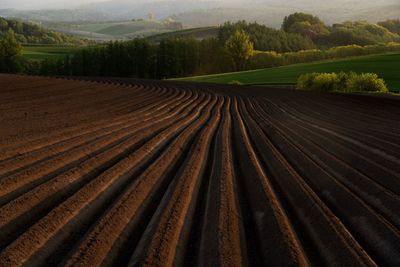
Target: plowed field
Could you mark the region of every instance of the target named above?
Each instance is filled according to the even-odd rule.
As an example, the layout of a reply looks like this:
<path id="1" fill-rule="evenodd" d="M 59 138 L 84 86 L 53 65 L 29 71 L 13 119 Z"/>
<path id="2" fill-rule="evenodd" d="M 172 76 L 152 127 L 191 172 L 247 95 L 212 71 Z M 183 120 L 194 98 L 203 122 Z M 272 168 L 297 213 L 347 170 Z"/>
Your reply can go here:
<path id="1" fill-rule="evenodd" d="M 63 79 L 0 75 L 0 266 L 298 266 L 400 266 L 400 101 L 396 99 L 349 95 L 297 92 L 286 89 L 240 87 L 191 83 L 124 80 L 73 81 Z"/>

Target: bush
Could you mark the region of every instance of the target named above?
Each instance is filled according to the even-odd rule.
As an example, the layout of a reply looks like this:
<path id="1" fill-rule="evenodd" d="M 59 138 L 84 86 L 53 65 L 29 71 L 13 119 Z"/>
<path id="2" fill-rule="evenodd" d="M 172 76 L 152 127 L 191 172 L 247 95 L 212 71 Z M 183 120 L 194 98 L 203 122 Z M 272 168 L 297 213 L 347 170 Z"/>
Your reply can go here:
<path id="1" fill-rule="evenodd" d="M 380 79 L 377 74 L 371 73 L 367 73 L 357 74 L 352 72 L 348 73 L 341 72 L 339 73 L 310 73 L 302 75 L 297 79 L 296 89 L 301 90 L 328 92 L 388 92 L 388 90 L 383 79 Z"/>
<path id="2" fill-rule="evenodd" d="M 285 64 L 290 64 L 303 63 L 317 61 L 325 59 L 325 55 L 324 55 L 323 51 L 322 51 L 318 49 L 312 49 L 308 50 L 303 50 L 296 52 L 292 52 L 284 53 L 283 55 Z"/>
<path id="3" fill-rule="evenodd" d="M 347 85 L 348 90 L 354 92 L 388 92 L 388 90 L 383 79 L 378 78 L 378 75 L 373 73 L 364 73 L 359 75 L 355 75 L 350 79 L 348 80 Z"/>
<path id="4" fill-rule="evenodd" d="M 326 51 L 326 54 L 327 58 L 344 58 L 354 56 L 359 56 L 364 55 L 366 54 L 365 50 L 362 46 L 356 45 L 350 45 L 346 46 L 340 46 L 331 48 Z"/>
<path id="5" fill-rule="evenodd" d="M 249 58 L 248 67 L 250 69 L 256 69 L 261 68 L 274 67 L 284 65 L 283 57 L 282 54 L 280 54 L 274 51 L 265 51 L 267 52 L 256 51 L 250 59 Z"/>
<path id="6" fill-rule="evenodd" d="M 229 85 L 239 85 L 237 86 L 242 85 L 244 85 L 239 81 L 235 80 L 231 80 L 233 81 L 229 82 Z"/>

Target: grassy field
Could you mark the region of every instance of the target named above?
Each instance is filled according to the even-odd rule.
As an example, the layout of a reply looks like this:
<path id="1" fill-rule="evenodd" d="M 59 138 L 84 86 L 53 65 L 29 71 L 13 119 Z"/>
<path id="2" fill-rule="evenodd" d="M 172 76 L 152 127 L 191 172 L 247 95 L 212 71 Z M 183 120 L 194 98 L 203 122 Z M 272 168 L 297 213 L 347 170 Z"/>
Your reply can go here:
<path id="1" fill-rule="evenodd" d="M 147 30 L 160 29 L 160 30 L 166 28 L 162 23 L 153 21 L 128 21 L 124 22 L 97 24 L 89 24 L 81 26 L 81 30 L 103 34 L 115 36 L 130 34 L 138 32 Z"/>
<path id="2" fill-rule="evenodd" d="M 138 20 L 136 21 L 128 21 L 108 22 L 90 23 L 86 23 L 78 24 L 71 26 L 70 33 L 73 34 L 79 34 L 80 36 L 84 36 L 90 39 L 96 39 L 96 37 L 106 40 L 113 40 L 118 39 L 122 40 L 129 39 L 133 37 L 146 37 L 152 35 L 160 34 L 172 31 L 165 22 L 159 21 Z"/>
<path id="3" fill-rule="evenodd" d="M 31 60 L 35 60 L 40 61 L 47 59 L 58 59 L 63 57 L 68 54 L 70 54 L 79 49 L 81 48 L 79 47 L 66 46 L 42 45 L 24 45 L 23 47 L 22 54 L 23 58 Z"/>
<path id="4" fill-rule="evenodd" d="M 311 63 L 298 64 L 272 68 L 241 72 L 220 74 L 203 76 L 191 77 L 180 79 L 183 80 L 216 83 L 229 83 L 233 81 L 238 81 L 244 84 L 251 85 L 271 84 L 275 85 L 294 84 L 301 74 L 313 72 L 329 72 L 352 71 L 359 73 L 371 72 L 376 73 L 385 80 L 388 86 L 391 91 L 400 91 L 400 54 L 384 54 L 382 55 L 376 55 L 337 60 L 323 61 Z"/>

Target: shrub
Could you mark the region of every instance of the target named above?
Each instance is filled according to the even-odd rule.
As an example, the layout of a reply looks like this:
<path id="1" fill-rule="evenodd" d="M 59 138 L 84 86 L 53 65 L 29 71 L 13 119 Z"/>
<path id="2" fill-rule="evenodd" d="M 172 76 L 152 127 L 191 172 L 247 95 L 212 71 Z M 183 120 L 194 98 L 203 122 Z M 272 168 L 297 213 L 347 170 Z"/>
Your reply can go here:
<path id="1" fill-rule="evenodd" d="M 229 82 L 230 85 L 244 85 L 239 81 L 235 80 L 231 80 L 233 81 Z"/>
<path id="2" fill-rule="evenodd" d="M 318 49 L 311 49 L 309 50 L 303 50 L 296 52 L 292 52 L 284 53 L 283 56 L 285 60 L 285 64 L 289 64 L 302 63 L 311 62 L 325 59 L 325 57 L 324 52 Z"/>
<path id="3" fill-rule="evenodd" d="M 383 79 L 378 78 L 378 75 L 373 73 L 364 73 L 359 75 L 355 75 L 348 80 L 347 85 L 348 90 L 354 92 L 388 92 L 388 90 Z"/>
<path id="4" fill-rule="evenodd" d="M 314 81 L 315 77 L 319 74 L 317 73 L 309 73 L 299 76 L 299 78 L 297 80 L 296 89 L 301 90 L 313 90 L 310 88 L 312 88 Z"/>
<path id="5" fill-rule="evenodd" d="M 297 79 L 296 89 L 301 90 L 305 90 L 327 92 L 332 92 L 336 91 L 341 92 L 388 92 L 388 90 L 383 79 L 378 78 L 378 74 L 370 73 L 357 74 L 352 72 L 348 73 L 341 72 L 339 73 L 310 73 L 302 75 Z"/>
<path id="6" fill-rule="evenodd" d="M 313 90 L 325 92 L 331 92 L 340 90 L 339 86 L 339 82 L 338 75 L 335 73 L 320 73 L 314 77 L 313 83 L 311 89 Z"/>
<path id="7" fill-rule="evenodd" d="M 364 55 L 366 54 L 364 49 L 362 46 L 356 45 L 349 45 L 345 46 L 340 46 L 331 48 L 326 51 L 326 54 L 327 58 L 344 58 L 354 56 L 359 56 Z"/>
<path id="8" fill-rule="evenodd" d="M 273 67 L 280 66 L 284 64 L 282 54 L 278 53 L 274 51 L 268 51 L 264 52 L 258 51 L 254 53 L 254 54 L 250 59 L 248 64 L 250 69 L 264 68 L 269 67 Z"/>

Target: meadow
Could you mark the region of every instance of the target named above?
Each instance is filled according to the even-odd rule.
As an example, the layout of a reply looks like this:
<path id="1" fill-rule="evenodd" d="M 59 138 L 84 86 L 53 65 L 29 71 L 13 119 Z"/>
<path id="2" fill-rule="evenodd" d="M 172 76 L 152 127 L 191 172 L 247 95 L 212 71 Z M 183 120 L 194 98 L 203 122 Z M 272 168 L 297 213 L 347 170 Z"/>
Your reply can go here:
<path id="1" fill-rule="evenodd" d="M 22 57 L 25 59 L 37 61 L 42 61 L 46 59 L 59 59 L 64 57 L 68 54 L 72 54 L 72 53 L 77 50 L 82 48 L 73 46 L 54 45 L 24 45 L 22 51 Z"/>

